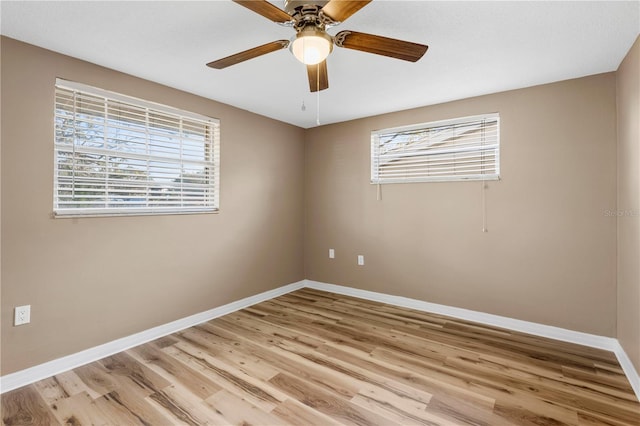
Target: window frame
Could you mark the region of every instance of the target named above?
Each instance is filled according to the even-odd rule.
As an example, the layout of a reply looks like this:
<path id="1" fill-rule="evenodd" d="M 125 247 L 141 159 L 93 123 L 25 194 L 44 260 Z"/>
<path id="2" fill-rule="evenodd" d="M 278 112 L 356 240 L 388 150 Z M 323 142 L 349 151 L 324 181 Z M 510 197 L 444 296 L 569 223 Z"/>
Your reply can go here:
<path id="1" fill-rule="evenodd" d="M 220 191 L 220 120 L 200 114 L 68 80 L 57 78 L 54 89 L 53 143 L 54 147 L 53 210 L 53 218 L 60 218 L 124 216 L 192 214 L 219 213 Z M 76 93 L 80 93 L 97 98 L 103 98 L 105 110 L 104 115 L 106 128 L 109 102 L 115 102 L 126 107 L 139 108 L 146 110 L 147 119 L 144 125 L 147 151 L 146 153 L 120 151 L 116 148 L 111 149 L 106 147 L 99 149 L 106 157 L 118 157 L 147 162 L 146 181 L 141 187 L 148 189 L 144 201 L 146 206 L 108 207 L 110 200 L 105 201 L 106 207 L 60 207 L 61 188 L 59 180 L 60 176 L 60 161 L 59 152 L 70 152 L 58 138 L 59 90 Z M 171 190 L 184 190 L 184 174 L 185 166 L 199 165 L 204 172 L 202 188 L 203 194 L 200 199 L 204 206 L 189 206 L 181 192 L 181 205 L 162 207 L 159 198 L 154 201 L 150 193 L 154 190 L 150 170 L 152 162 L 176 165 L 182 171 L 174 180 L 175 186 L 165 182 L 162 186 Z M 170 117 L 180 123 L 179 127 L 172 127 L 172 131 L 178 132 L 178 136 L 179 154 L 161 156 L 150 153 L 150 129 L 156 133 L 158 129 L 158 124 L 150 125 L 150 114 Z M 184 158 L 183 153 L 187 140 L 181 126 L 185 119 L 203 126 L 202 137 L 202 145 L 204 160 L 192 160 Z M 108 188 L 110 159 L 104 161 L 105 167 L 104 187 Z M 72 158 L 76 158 L 75 132 L 72 137 Z M 73 122 L 78 121 L 73 100 Z M 102 137 L 106 142 L 108 135 L 103 131 Z M 83 147 L 82 152 L 93 150 Z M 169 130 L 163 137 L 169 137 Z M 73 167 L 74 173 L 79 169 Z M 75 181 L 71 184 L 75 189 Z M 171 146 L 165 142 L 165 147 Z"/>
<path id="2" fill-rule="evenodd" d="M 500 116 L 498 112 L 435 121 L 383 129 L 371 131 L 371 150 L 370 154 L 371 166 L 371 184 L 417 183 L 428 182 L 484 181 L 500 180 Z M 495 173 L 462 175 L 454 175 L 407 177 L 400 177 L 390 178 L 380 177 L 379 169 L 380 157 L 379 151 L 380 147 L 380 137 L 407 132 L 449 127 L 462 124 L 478 122 L 483 120 L 489 120 L 496 121 L 495 166 Z M 427 158 L 435 154 L 425 154 L 420 156 L 416 155 L 415 158 Z"/>

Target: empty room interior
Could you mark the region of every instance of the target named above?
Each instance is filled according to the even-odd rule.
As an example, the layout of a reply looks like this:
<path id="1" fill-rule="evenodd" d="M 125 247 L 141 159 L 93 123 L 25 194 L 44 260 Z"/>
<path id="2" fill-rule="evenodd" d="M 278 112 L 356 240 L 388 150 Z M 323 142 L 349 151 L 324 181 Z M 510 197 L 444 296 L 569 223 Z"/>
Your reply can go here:
<path id="1" fill-rule="evenodd" d="M 3 425 L 640 425 L 640 1 L 546 2 L 225 0 L 192 1 L 1 1 L 0 51 L 1 413 Z"/>

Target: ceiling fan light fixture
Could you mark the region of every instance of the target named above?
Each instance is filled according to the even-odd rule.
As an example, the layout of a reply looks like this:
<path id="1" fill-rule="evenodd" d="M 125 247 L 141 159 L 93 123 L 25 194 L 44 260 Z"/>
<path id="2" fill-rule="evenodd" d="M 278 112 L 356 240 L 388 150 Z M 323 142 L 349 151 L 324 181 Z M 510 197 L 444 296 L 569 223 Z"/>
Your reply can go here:
<path id="1" fill-rule="evenodd" d="M 414 62 L 418 61 L 428 49 L 426 45 L 370 34 L 346 30 L 338 32 L 335 36 L 327 35 L 326 30 L 343 22 L 374 0 L 284 0 L 285 10 L 275 6 L 273 0 L 232 0 L 236 3 L 274 22 L 296 30 L 296 35 L 289 40 L 277 40 L 205 64 L 210 68 L 221 69 L 289 47 L 296 59 L 305 64 L 311 92 L 318 92 L 329 88 L 326 59 L 333 49 L 334 44 L 339 47 Z"/>
<path id="2" fill-rule="evenodd" d="M 290 47 L 292 53 L 299 61 L 307 65 L 314 65 L 320 63 L 326 59 L 333 49 L 333 40 L 326 32 L 313 28 L 307 27 L 300 31 L 296 35 L 292 40 Z"/>

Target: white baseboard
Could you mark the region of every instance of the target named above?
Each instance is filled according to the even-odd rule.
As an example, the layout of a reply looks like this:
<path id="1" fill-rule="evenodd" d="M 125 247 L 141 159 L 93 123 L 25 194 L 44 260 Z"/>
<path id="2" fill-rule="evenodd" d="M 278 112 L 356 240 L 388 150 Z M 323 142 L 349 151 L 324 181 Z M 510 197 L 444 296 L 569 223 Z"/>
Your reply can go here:
<path id="1" fill-rule="evenodd" d="M 496 315 L 422 301 L 404 297 L 391 295 L 309 280 L 304 280 L 304 286 L 310 288 L 359 298 L 448 316 L 539 336 L 601 349 L 614 352 L 639 401 L 640 399 L 640 377 L 617 339 L 580 332 Z"/>
<path id="2" fill-rule="evenodd" d="M 304 280 L 252 296 L 203 312 L 156 327 L 67 356 L 0 377 L 0 393 L 12 390 L 72 369 L 184 329 L 305 287 L 326 291 L 389 304 L 448 316 L 549 338 L 607 350 L 615 353 L 639 400 L 640 400 L 640 377 L 617 339 L 596 335 L 475 311 L 427 302 L 419 300 L 308 280 Z"/>
<path id="3" fill-rule="evenodd" d="M 247 307 L 279 296 L 304 287 L 304 280 L 252 296 L 206 311 L 159 326 L 119 339 L 79 352 L 0 377 L 0 394 L 81 366 L 156 339 Z"/>
<path id="4" fill-rule="evenodd" d="M 616 348 L 614 351 L 622 368 L 626 375 L 639 401 L 640 401 L 640 376 L 626 353 L 620 343 L 616 339 Z"/>

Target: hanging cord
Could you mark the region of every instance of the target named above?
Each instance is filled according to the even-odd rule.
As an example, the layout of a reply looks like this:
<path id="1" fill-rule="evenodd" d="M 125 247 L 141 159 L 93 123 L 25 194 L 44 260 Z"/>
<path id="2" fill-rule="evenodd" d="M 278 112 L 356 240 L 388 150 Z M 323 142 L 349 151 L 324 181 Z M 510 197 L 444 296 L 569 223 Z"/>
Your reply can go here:
<path id="1" fill-rule="evenodd" d="M 382 196 L 381 185 L 379 182 L 377 185 L 377 201 L 378 201 L 382 200 Z"/>
<path id="2" fill-rule="evenodd" d="M 487 185 L 485 179 L 485 165 L 484 150 L 482 150 L 481 164 L 482 170 L 482 218 L 482 232 L 484 233 L 488 232 L 487 225 L 486 197 L 486 193 Z M 482 128 L 481 143 L 483 147 L 486 140 L 486 120 L 482 119 Z"/>
<path id="3" fill-rule="evenodd" d="M 317 94 L 317 98 L 316 113 L 317 111 L 316 118 L 316 124 L 320 126 L 320 91 L 319 86 L 320 88 L 319 82 L 320 84 L 319 77 L 320 79 L 319 73 L 319 69 L 320 65 L 319 63 L 315 66 L 317 66 L 317 70 L 316 74 L 317 78 L 317 88 L 316 92 Z"/>
<path id="4" fill-rule="evenodd" d="M 482 195 L 482 232 L 484 233 L 488 232 L 487 225 L 486 199 L 486 191 L 487 187 L 486 182 L 483 178 L 482 182 L 482 189 L 481 187 Z"/>

